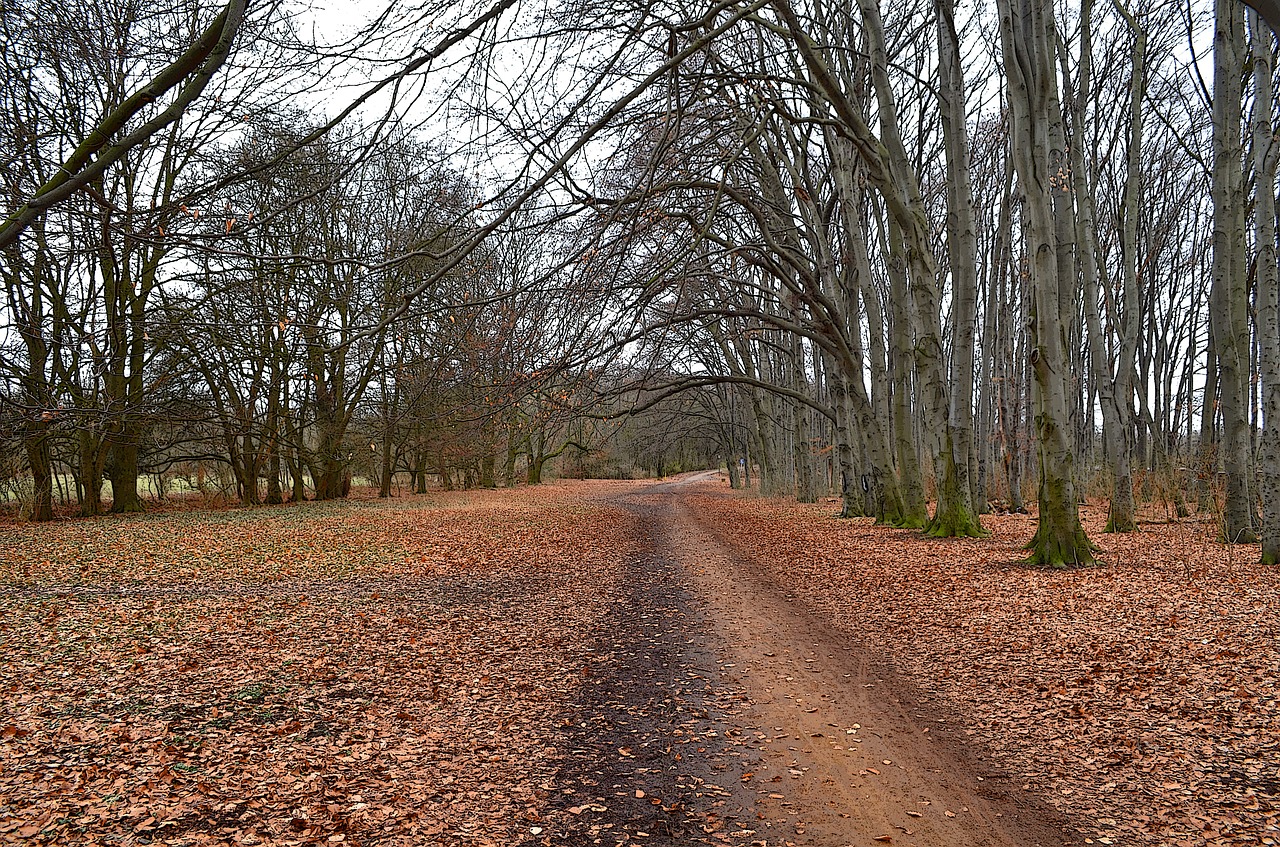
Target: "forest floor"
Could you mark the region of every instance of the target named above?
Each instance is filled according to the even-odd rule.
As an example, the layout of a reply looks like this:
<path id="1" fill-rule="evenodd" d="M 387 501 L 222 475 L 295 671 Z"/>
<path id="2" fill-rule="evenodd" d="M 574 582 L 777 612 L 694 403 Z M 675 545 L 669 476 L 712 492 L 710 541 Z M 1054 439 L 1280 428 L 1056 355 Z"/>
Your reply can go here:
<path id="1" fill-rule="evenodd" d="M 832 503 L 806 505 L 741 496 L 709 474 L 660 483 L 565 482 L 507 492 L 453 492 L 392 499 L 0 525 L 0 842 L 44 844 L 749 845 L 1248 845 L 1280 843 L 1279 571 L 1256 566 L 1257 547 L 1215 544 L 1208 522 L 1146 524 L 1133 536 L 1096 535 L 1103 565 L 1084 571 L 1049 573 L 1017 564 L 1033 522 L 1024 516 L 985 517 L 990 539 L 941 541 L 832 516 Z"/>

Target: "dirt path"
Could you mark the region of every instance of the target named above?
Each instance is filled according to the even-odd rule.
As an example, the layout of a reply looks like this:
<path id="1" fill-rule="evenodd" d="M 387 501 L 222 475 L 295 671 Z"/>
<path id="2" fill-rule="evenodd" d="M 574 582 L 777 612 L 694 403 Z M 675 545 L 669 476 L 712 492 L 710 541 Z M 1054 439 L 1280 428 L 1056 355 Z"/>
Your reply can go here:
<path id="1" fill-rule="evenodd" d="M 699 475 L 647 488 L 612 501 L 639 516 L 649 556 L 640 560 L 610 632 L 600 634 L 610 659 L 579 714 L 592 717 L 573 723 L 570 740 L 580 754 L 562 800 L 577 815 L 608 808 L 618 830 L 582 828 L 581 843 L 602 843 L 598 839 L 774 845 L 870 845 L 888 843 L 929 847 L 1047 847 L 1072 843 L 1063 820 L 984 763 L 981 751 L 968 749 L 944 715 L 875 663 L 850 636 L 836 631 L 735 556 L 701 525 L 681 493 L 706 477 Z"/>

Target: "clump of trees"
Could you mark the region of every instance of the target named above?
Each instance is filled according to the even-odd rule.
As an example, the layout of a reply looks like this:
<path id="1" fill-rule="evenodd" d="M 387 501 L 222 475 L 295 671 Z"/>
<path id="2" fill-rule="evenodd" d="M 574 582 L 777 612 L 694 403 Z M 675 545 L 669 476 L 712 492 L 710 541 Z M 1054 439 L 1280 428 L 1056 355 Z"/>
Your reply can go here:
<path id="1" fill-rule="evenodd" d="M 1266 407 L 1275 376 L 1273 33 L 1239 3 L 1223 0 L 1214 9 L 1117 2 L 1068 10 L 1033 0 L 960 13 L 951 2 L 857 3 L 854 11 L 777 0 L 700 49 L 647 100 L 648 112 L 618 132 L 629 139 L 617 167 L 631 173 L 608 198 L 604 224 L 630 261 L 647 263 L 646 292 L 645 338 L 668 345 L 672 390 L 722 382 L 731 386 L 734 426 L 743 426 L 763 490 L 810 500 L 828 486 L 842 494 L 843 512 L 939 535 L 982 535 L 980 515 L 993 507 L 1023 511 L 1034 497 L 1040 522 L 1029 547 L 1031 561 L 1052 566 L 1088 564 L 1094 555 L 1077 510 L 1086 493 L 1110 500 L 1107 532 L 1135 530 L 1138 503 L 1158 498 L 1179 516 L 1195 507 L 1216 512 L 1226 541 L 1264 540 L 1264 561 L 1276 559 L 1270 428 L 1280 422 Z M 1213 62 L 1212 94 L 1199 68 Z"/>

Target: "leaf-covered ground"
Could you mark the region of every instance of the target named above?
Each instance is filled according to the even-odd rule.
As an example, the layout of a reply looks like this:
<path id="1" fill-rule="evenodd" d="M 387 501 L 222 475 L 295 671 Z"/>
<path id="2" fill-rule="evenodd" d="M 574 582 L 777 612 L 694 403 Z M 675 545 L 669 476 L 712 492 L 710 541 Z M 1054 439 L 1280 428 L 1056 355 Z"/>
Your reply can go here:
<path id="1" fill-rule="evenodd" d="M 644 483 L 571 483 L 525 490 L 217 511 L 176 510 L 136 516 L 0 527 L 0 843 L 46 844 L 295 845 L 303 844 L 576 847 L 629 844 L 748 846 L 764 831 L 805 832 L 792 814 L 759 815 L 742 780 L 762 754 L 741 729 L 744 697 L 678 567 L 655 544 L 651 514 L 629 500 Z"/>
<path id="2" fill-rule="evenodd" d="M 786 781 L 754 787 L 780 727 L 752 727 L 757 720 L 695 598 L 638 483 L 565 483 L 512 492 L 455 493 L 398 499 L 0 525 L 0 842 L 46 844 L 256 844 L 553 845 L 814 843 L 786 808 Z M 1100 514 L 1090 518 L 1105 564 L 1087 571 L 1049 573 L 1016 564 L 1033 524 L 1023 516 L 987 517 L 992 539 L 947 542 L 831 517 L 832 508 L 742 498 L 708 485 L 680 490 L 695 516 L 801 602 L 895 665 L 1027 791 L 1048 797 L 1098 844 L 1247 845 L 1279 843 L 1277 571 L 1256 566 L 1257 548 L 1217 545 L 1208 523 L 1150 524 L 1132 536 L 1102 536 Z"/>
<path id="3" fill-rule="evenodd" d="M 562 766 L 554 738 L 595 654 L 590 639 L 628 556 L 631 517 L 549 487 L 518 495 L 492 494 L 214 512 L 186 512 L 5 527 L 0 533 L 0 805 L 0 840 L 28 843 L 210 844 L 301 843 L 500 845 L 540 842 L 553 777 Z"/>
<path id="4" fill-rule="evenodd" d="M 983 517 L 993 536 L 982 540 L 929 540 L 917 532 L 874 527 L 869 520 L 836 520 L 832 502 L 813 506 L 704 492 L 696 506 L 718 533 L 854 638 L 886 656 L 919 687 L 954 704 L 960 718 L 993 751 L 997 766 L 1017 774 L 1026 790 L 1042 793 L 1076 820 L 1093 826 L 1090 843 L 1165 845 L 1267 845 L 1280 843 L 1280 569 L 1259 566 L 1257 546 L 1218 544 L 1210 522 L 1145 524 L 1135 535 L 1103 535 L 1104 513 L 1091 510 L 1086 525 L 1102 550 L 1102 567 L 1072 572 L 1048 572 L 1019 565 L 1034 522 L 1023 515 Z"/>

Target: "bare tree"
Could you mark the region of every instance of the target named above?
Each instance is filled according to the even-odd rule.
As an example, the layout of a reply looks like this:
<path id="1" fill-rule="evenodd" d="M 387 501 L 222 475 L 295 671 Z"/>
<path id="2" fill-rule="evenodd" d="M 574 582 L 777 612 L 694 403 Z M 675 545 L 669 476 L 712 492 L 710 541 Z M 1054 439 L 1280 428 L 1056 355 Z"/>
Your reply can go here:
<path id="1" fill-rule="evenodd" d="M 1249 351 L 1248 290 L 1245 230 L 1245 209 L 1238 199 L 1245 193 L 1241 109 L 1245 43 L 1243 7 L 1235 0 L 1217 0 L 1215 7 L 1213 122 L 1213 284 L 1210 309 L 1221 390 L 1222 450 L 1226 474 L 1226 499 L 1222 519 L 1222 535 L 1229 542 L 1257 541 L 1249 425 Z"/>
<path id="2" fill-rule="evenodd" d="M 1093 563 L 1093 549 L 1080 523 L 1074 473 L 1074 456 L 1068 426 L 1068 385 L 1063 288 L 1070 283 L 1061 276 L 1054 216 L 1054 197 L 1068 188 L 1058 180 L 1065 171 L 1065 151 L 1054 147 L 1051 126 L 1057 102 L 1055 55 L 1057 36 L 1051 5 L 1043 0 L 999 0 L 1000 29 L 1010 113 L 1013 157 L 1027 217 L 1026 234 L 1032 294 L 1030 359 L 1034 378 L 1035 428 L 1037 436 L 1039 483 L 1038 529 L 1029 547 L 1033 563 L 1059 567 Z"/>

